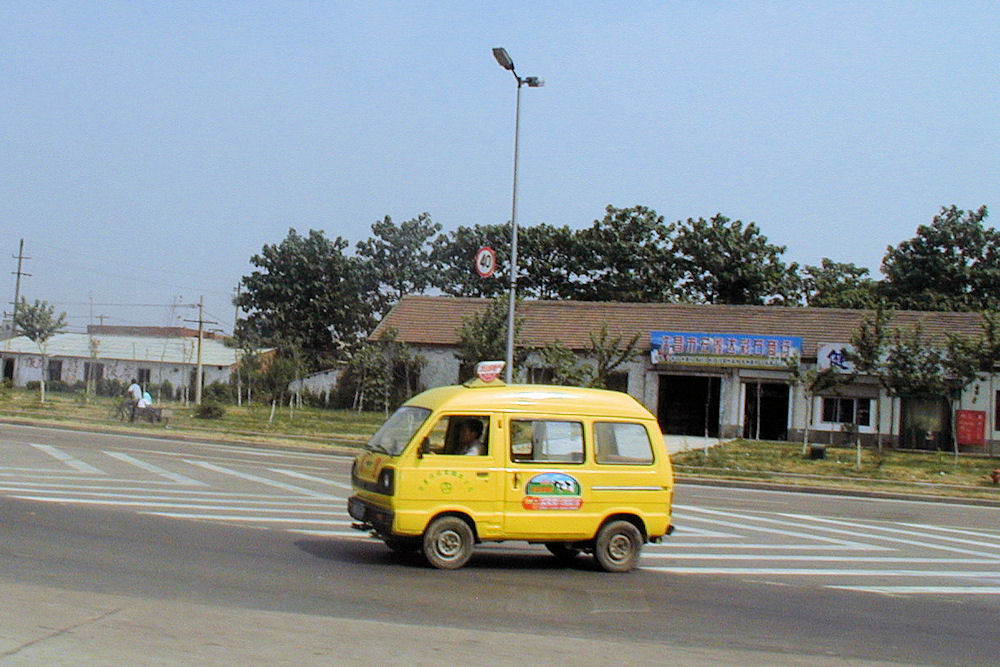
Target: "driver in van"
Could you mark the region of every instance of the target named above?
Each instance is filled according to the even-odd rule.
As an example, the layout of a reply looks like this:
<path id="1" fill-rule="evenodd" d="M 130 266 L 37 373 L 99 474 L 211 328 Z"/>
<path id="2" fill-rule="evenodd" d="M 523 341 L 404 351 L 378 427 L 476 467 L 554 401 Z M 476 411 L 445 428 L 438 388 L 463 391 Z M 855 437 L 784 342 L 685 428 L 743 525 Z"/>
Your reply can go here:
<path id="1" fill-rule="evenodd" d="M 463 455 L 484 455 L 487 453 L 485 444 L 482 439 L 483 429 L 483 423 L 478 419 L 470 418 L 465 420 L 459 425 L 458 436 L 458 449 L 457 453 Z"/>

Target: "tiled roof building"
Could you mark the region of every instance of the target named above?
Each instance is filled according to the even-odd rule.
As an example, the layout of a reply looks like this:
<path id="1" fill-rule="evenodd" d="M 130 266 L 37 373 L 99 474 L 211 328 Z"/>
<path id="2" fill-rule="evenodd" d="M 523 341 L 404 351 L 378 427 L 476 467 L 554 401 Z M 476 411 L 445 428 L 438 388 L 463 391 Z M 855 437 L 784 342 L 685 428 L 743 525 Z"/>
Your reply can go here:
<path id="1" fill-rule="evenodd" d="M 887 395 L 871 378 L 857 378 L 816 396 L 809 396 L 785 363 L 769 363 L 760 356 L 740 354 L 738 348 L 791 346 L 801 371 L 822 365 L 833 350 L 845 348 L 870 311 L 797 307 L 550 301 L 523 301 L 516 314 L 523 322 L 516 345 L 535 349 L 556 341 L 582 354 L 591 346 L 591 335 L 606 325 L 610 335 L 626 342 L 638 334 L 640 357 L 620 369 L 619 388 L 633 395 L 658 416 L 665 433 L 838 442 L 860 437 L 866 444 L 881 440 L 906 446 L 951 448 L 954 421 L 974 412 L 982 423 L 982 448 L 1000 445 L 1000 397 L 987 376 L 969 386 L 954 406 L 947 397 L 921 401 Z M 411 296 L 403 298 L 386 316 L 369 338 L 376 339 L 390 327 L 398 332 L 398 339 L 416 349 L 428 362 L 421 379 L 426 387 L 459 382 L 460 366 L 455 354 L 464 319 L 488 307 L 488 299 Z M 949 333 L 975 337 L 983 334 L 983 319 L 978 313 L 894 311 L 889 329 L 909 330 L 919 326 L 924 343 L 943 347 Z M 517 373 L 518 379 L 533 381 L 546 376 L 537 353 Z"/>

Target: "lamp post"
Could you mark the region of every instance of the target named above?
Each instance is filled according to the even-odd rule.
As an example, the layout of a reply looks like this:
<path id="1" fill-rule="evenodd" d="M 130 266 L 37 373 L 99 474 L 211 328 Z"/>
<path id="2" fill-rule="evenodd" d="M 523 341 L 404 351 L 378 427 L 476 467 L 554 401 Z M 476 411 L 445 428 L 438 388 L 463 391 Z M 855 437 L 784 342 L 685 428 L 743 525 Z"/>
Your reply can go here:
<path id="1" fill-rule="evenodd" d="M 535 87 L 540 87 L 544 84 L 543 80 L 537 77 L 521 77 L 516 73 L 512 59 L 503 47 L 497 47 L 492 50 L 495 58 L 499 65 L 513 74 L 517 83 L 515 121 L 513 184 L 511 226 L 510 286 L 509 296 L 508 325 L 505 372 L 505 383 L 512 384 L 513 370 L 515 321 L 515 304 L 518 267 L 517 260 L 517 182 L 519 134 L 520 96 L 522 86 Z"/>

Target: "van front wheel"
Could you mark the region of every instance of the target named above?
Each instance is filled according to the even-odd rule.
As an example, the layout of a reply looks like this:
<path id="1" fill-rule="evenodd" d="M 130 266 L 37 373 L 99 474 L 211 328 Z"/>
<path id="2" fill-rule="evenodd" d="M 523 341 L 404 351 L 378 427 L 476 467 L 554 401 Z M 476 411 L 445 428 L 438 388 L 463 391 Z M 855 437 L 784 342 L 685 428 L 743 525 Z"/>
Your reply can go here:
<path id="1" fill-rule="evenodd" d="M 637 565 L 643 541 L 641 533 L 632 523 L 622 520 L 617 520 L 604 525 L 599 532 L 595 541 L 594 555 L 598 563 L 606 572 L 628 572 Z"/>
<path id="2" fill-rule="evenodd" d="M 460 518 L 452 516 L 445 516 L 434 520 L 424 534 L 423 545 L 424 554 L 430 564 L 439 569 L 457 569 L 462 567 L 471 556 L 474 539 L 472 531 L 468 524 Z"/>

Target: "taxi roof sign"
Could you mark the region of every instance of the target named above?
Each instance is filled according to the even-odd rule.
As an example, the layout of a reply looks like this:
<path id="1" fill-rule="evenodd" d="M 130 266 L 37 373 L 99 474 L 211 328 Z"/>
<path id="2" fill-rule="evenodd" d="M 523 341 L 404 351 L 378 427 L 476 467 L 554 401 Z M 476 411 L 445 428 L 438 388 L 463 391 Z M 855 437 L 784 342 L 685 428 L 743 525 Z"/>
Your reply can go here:
<path id="1" fill-rule="evenodd" d="M 490 383 L 495 381 L 503 371 L 506 361 L 484 361 L 477 364 L 475 370 L 476 377 L 485 383 Z"/>

